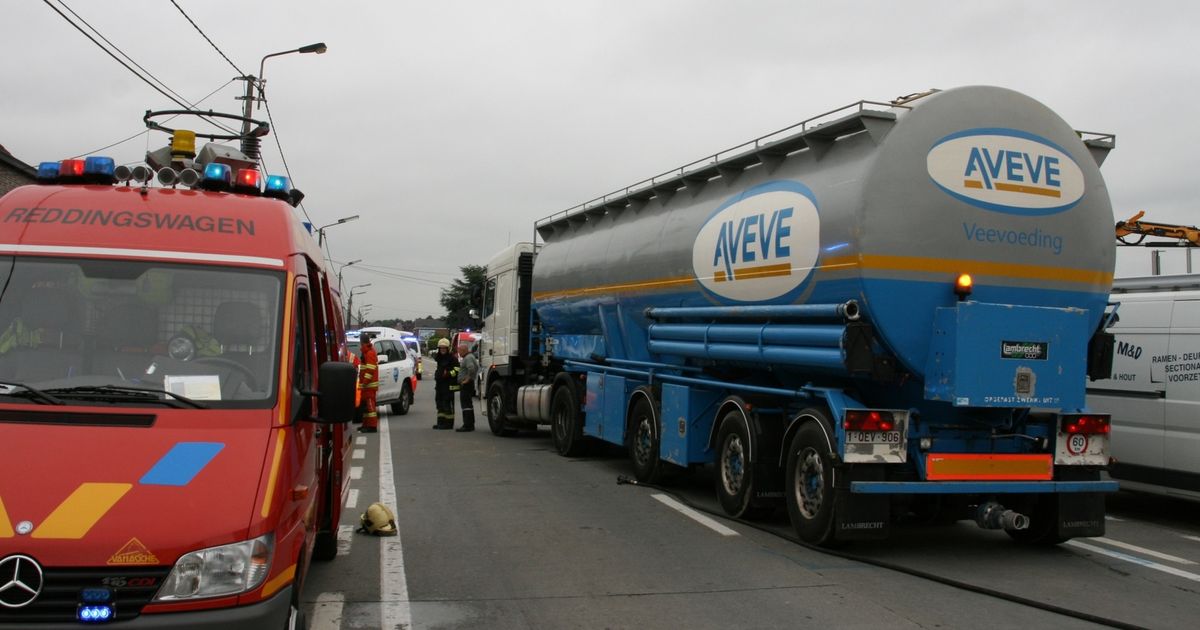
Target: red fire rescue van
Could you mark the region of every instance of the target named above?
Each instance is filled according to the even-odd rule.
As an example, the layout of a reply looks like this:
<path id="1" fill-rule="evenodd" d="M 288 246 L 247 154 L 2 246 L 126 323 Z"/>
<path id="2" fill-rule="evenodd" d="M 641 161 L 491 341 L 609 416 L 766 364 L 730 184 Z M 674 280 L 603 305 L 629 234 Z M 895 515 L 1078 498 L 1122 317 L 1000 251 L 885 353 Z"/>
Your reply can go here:
<path id="1" fill-rule="evenodd" d="M 286 200 L 296 198 L 285 178 L 274 178 L 265 188 L 253 168 L 237 171 L 219 156 L 208 163 L 188 161 L 187 172 L 157 173 L 164 186 L 148 185 L 155 171 L 116 169 L 107 157 L 42 164 L 38 184 L 21 187 L 0 198 L 0 627 L 73 627 L 96 622 L 130 628 L 271 628 L 304 626 L 298 597 L 309 561 L 336 556 L 336 533 L 347 480 L 355 371 L 345 358 L 337 287 L 316 244 Z"/>

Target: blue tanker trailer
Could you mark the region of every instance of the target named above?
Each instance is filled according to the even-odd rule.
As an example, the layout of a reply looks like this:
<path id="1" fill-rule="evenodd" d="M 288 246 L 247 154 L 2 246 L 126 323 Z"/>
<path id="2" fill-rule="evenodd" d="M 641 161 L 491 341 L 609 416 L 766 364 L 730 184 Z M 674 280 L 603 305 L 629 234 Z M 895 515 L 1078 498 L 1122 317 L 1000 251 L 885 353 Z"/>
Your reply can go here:
<path id="1" fill-rule="evenodd" d="M 1114 145 L 1114 136 L 1076 132 L 1046 106 L 1014 91 L 989 86 L 919 93 L 887 103 L 859 102 L 548 217 L 534 226 L 543 243 L 511 246 L 492 261 L 483 298 L 483 356 L 489 424 L 496 435 L 549 423 L 558 452 L 571 457 L 592 438 L 628 447 L 637 479 L 652 482 L 669 466 L 715 465 L 716 495 L 729 515 L 749 517 L 785 502 L 797 534 L 813 544 L 885 536 L 898 517 L 971 519 L 1025 542 L 1050 543 L 1105 533 L 1103 494 L 1117 488 L 1099 475 L 1108 463 L 1109 418 L 1085 410 L 1086 380 L 1108 375 L 1113 341 L 1106 331 L 1106 307 L 1114 270 L 1113 215 L 1099 165 Z"/>

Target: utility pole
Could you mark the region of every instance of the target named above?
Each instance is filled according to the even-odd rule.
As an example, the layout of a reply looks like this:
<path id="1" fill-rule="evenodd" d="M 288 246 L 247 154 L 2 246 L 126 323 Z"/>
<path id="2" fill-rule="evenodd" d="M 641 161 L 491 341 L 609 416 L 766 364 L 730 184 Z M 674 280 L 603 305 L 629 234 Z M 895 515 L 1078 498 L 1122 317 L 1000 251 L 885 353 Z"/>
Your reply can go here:
<path id="1" fill-rule="evenodd" d="M 237 79 L 245 81 L 246 87 L 245 95 L 236 99 L 244 101 L 242 129 L 241 128 L 240 150 L 250 159 L 257 163 L 260 157 L 260 143 L 259 138 L 251 136 L 251 118 L 253 101 L 257 100 L 254 93 L 258 85 L 258 80 L 252 75 L 245 75 Z"/>

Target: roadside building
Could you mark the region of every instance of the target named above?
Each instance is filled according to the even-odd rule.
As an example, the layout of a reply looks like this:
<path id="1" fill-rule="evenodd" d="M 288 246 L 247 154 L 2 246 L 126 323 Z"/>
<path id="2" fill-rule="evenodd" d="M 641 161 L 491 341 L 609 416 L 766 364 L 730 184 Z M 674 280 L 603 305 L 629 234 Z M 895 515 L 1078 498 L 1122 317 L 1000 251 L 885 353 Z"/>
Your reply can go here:
<path id="1" fill-rule="evenodd" d="M 35 183 L 36 179 L 36 168 L 20 161 L 7 151 L 4 146 L 0 144 L 0 196 L 19 186 Z"/>

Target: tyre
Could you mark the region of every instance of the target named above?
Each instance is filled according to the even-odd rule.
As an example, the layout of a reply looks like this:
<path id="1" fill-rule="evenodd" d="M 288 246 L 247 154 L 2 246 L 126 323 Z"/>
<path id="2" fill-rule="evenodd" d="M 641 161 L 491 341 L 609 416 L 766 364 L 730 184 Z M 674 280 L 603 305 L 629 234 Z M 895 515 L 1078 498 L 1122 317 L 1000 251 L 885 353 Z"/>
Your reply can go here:
<path id="1" fill-rule="evenodd" d="M 403 386 L 399 400 L 391 405 L 391 410 L 394 415 L 407 415 L 411 406 L 413 398 L 412 390 L 407 382 Z"/>
<path id="2" fill-rule="evenodd" d="M 659 457 L 660 453 L 660 428 L 652 405 L 646 396 L 637 395 L 628 420 L 628 448 L 636 479 L 644 483 L 657 483 L 662 476 L 663 464 Z"/>
<path id="3" fill-rule="evenodd" d="M 801 413 L 801 418 L 808 417 L 793 437 L 789 447 L 784 471 L 785 479 L 785 494 L 790 520 L 799 537 L 810 544 L 828 546 L 834 543 L 834 514 L 835 500 L 832 461 L 830 456 L 833 451 L 831 432 L 824 413 L 816 410 L 806 410 Z"/>
<path id="4" fill-rule="evenodd" d="M 328 531 L 322 530 L 317 532 L 312 557 L 314 560 L 323 562 L 333 560 L 337 554 L 337 539 L 335 531 Z"/>
<path id="5" fill-rule="evenodd" d="M 306 614 L 295 597 L 289 606 L 288 617 L 284 626 L 284 630 L 307 630 L 309 626 Z"/>
<path id="6" fill-rule="evenodd" d="M 489 427 L 492 433 L 497 436 L 509 436 L 515 434 L 516 430 L 508 426 L 505 410 L 507 405 L 503 380 L 497 379 L 489 386 L 486 399 L 486 408 Z"/>
<path id="7" fill-rule="evenodd" d="M 551 409 L 552 435 L 555 446 L 560 455 L 567 457 L 579 456 L 583 450 L 583 444 L 582 423 L 580 417 L 579 404 L 572 388 L 567 385 L 558 387 L 552 398 Z"/>
<path id="8" fill-rule="evenodd" d="M 1036 546 L 1052 546 L 1060 544 L 1071 538 L 1058 535 L 1058 497 L 1053 495 L 1047 495 L 1037 498 L 1028 514 L 1029 522 L 1029 528 L 1022 530 L 1005 530 L 1010 537 L 1019 543 Z"/>
<path id="9" fill-rule="evenodd" d="M 736 518 L 760 518 L 771 510 L 770 506 L 759 503 L 755 499 L 757 483 L 755 467 L 750 460 L 750 436 L 748 422 L 738 410 L 731 410 L 721 418 L 717 441 L 717 472 L 715 480 L 715 488 L 718 500 L 726 514 Z"/>

